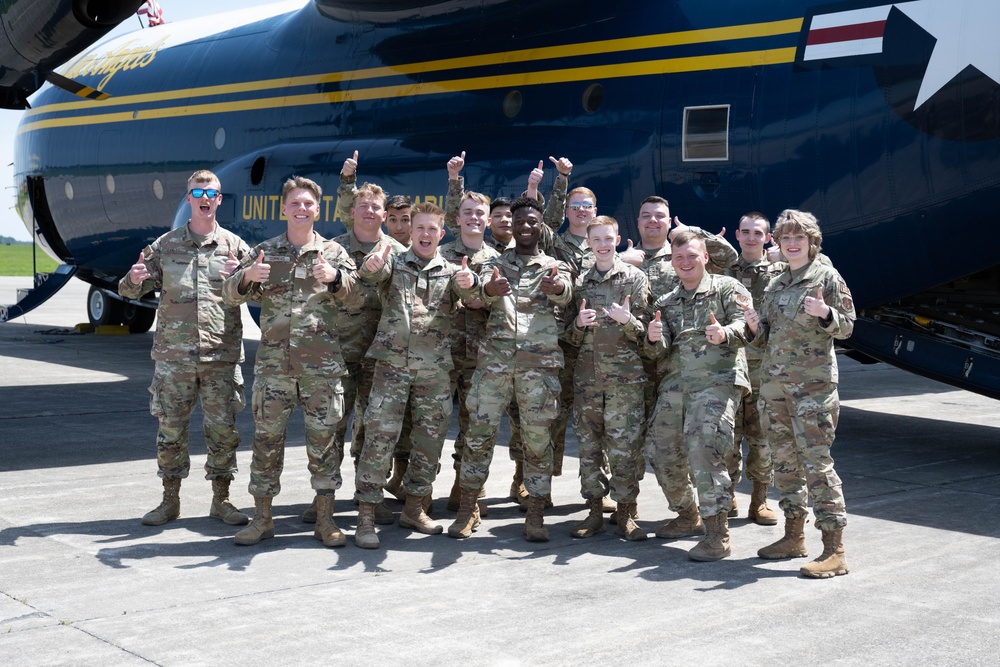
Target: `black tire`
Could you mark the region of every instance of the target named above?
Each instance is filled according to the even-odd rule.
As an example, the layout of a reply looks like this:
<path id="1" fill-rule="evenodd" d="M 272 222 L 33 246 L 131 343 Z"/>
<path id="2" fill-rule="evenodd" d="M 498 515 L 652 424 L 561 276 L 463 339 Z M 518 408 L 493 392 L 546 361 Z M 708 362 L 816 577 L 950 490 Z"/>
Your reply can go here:
<path id="1" fill-rule="evenodd" d="M 121 302 L 122 310 L 122 324 L 128 326 L 130 333 L 134 334 L 145 333 L 149 331 L 155 319 L 156 313 L 155 309 L 146 307 L 131 303 Z"/>
<path id="2" fill-rule="evenodd" d="M 122 310 L 123 303 L 119 300 L 112 297 L 96 287 L 91 286 L 87 299 L 87 312 L 90 323 L 94 328 L 104 325 L 116 325 L 122 322 Z"/>

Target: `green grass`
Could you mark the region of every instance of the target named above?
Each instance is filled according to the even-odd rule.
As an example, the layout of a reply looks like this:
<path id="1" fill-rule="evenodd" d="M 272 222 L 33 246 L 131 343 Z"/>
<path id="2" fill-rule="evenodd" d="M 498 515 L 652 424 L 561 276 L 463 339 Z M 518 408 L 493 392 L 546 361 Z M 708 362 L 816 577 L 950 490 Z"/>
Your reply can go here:
<path id="1" fill-rule="evenodd" d="M 33 246 L 29 245 L 0 245 L 0 276 L 33 276 L 32 252 Z M 37 258 L 37 272 L 53 272 L 58 265 L 39 248 L 36 252 Z"/>

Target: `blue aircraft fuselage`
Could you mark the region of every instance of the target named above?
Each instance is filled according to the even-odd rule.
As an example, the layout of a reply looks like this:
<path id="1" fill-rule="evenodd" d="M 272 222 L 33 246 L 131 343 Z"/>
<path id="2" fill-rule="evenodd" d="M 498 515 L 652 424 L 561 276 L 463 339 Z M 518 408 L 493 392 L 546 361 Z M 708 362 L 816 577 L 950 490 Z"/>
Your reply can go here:
<path id="1" fill-rule="evenodd" d="M 1000 6 L 940 0 L 819 4 L 797 0 L 645 0 L 626 3 L 504 0 L 421 3 L 317 1 L 282 5 L 267 12 L 162 25 L 100 45 L 66 65 L 61 74 L 113 95 L 103 102 L 80 100 L 54 87 L 40 92 L 19 128 L 15 163 L 21 213 L 38 227 L 43 243 L 92 283 L 110 285 L 128 270 L 137 249 L 184 220 L 186 179 L 195 169 L 210 168 L 220 176 L 225 196 L 219 221 L 252 243 L 281 233 L 280 184 L 293 173 L 313 178 L 326 188 L 319 231 L 328 237 L 342 230 L 334 202 L 343 159 L 359 150 L 359 178 L 380 183 L 389 193 L 444 203 L 447 158 L 467 150 L 466 187 L 492 196 L 520 194 L 532 167 L 550 155 L 569 157 L 575 164 L 570 186 L 586 185 L 597 194 L 599 211 L 620 220 L 624 236 L 639 240 L 635 223 L 642 198 L 663 195 L 683 222 L 733 234 L 742 213 L 756 209 L 773 218 L 784 208 L 808 209 L 820 219 L 825 250 L 850 285 L 859 309 L 880 307 L 994 268 L 999 258 L 989 239 L 1000 182 L 1000 85 L 972 62 L 951 72 L 934 50 L 969 36 L 936 15 L 986 12 L 980 19 L 1000 26 Z M 1000 368 L 991 375 L 978 390 L 1000 395 Z M 978 339 L 980 367 L 990 362 L 988 342 Z M 923 373 L 955 381 L 950 373 L 924 369 Z M 987 330 L 1000 332 L 996 310 Z"/>

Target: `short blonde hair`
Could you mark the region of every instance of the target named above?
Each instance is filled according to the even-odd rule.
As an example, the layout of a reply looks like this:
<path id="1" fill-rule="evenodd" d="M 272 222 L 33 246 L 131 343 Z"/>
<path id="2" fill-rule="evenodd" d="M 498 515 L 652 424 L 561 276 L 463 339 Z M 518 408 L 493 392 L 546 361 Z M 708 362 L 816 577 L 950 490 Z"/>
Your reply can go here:
<path id="1" fill-rule="evenodd" d="M 282 201 L 286 200 L 288 196 L 293 190 L 300 189 L 310 192 L 317 201 L 320 201 L 322 197 L 322 189 L 316 182 L 304 177 L 294 175 L 284 182 L 282 189 Z"/>
<path id="2" fill-rule="evenodd" d="M 597 216 L 587 224 L 586 231 L 587 236 L 589 236 L 591 229 L 601 226 L 609 226 L 613 227 L 615 235 L 617 236 L 619 232 L 619 225 L 616 219 L 610 216 L 600 215 L 602 216 Z"/>
<path id="3" fill-rule="evenodd" d="M 387 199 L 387 195 L 385 192 L 379 185 L 366 182 L 358 188 L 355 194 L 355 200 L 367 197 L 372 197 L 380 199 L 384 210 Z"/>

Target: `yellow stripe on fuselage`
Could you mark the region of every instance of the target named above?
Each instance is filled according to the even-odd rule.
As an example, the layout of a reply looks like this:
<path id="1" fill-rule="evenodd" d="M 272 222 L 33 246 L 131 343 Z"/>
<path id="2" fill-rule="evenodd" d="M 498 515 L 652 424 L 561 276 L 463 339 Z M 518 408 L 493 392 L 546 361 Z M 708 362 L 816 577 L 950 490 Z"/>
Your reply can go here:
<path id="1" fill-rule="evenodd" d="M 289 96 L 284 92 L 293 87 L 319 85 L 505 64 L 545 60 L 797 33 L 801 30 L 802 18 L 782 21 L 671 33 L 489 54 L 341 72 L 113 97 L 97 106 L 87 102 L 71 102 L 50 105 L 26 112 L 25 117 L 67 111 L 100 111 L 110 107 L 267 90 L 281 90 L 283 95 L 267 98 L 49 119 L 21 124 L 18 133 L 47 128 L 78 126 L 265 109 L 478 90 L 526 85 L 570 82 L 598 78 L 604 79 L 786 63 L 794 61 L 795 47 L 790 48 L 665 59 L 588 67 L 545 70 L 515 74 L 385 86 Z"/>

